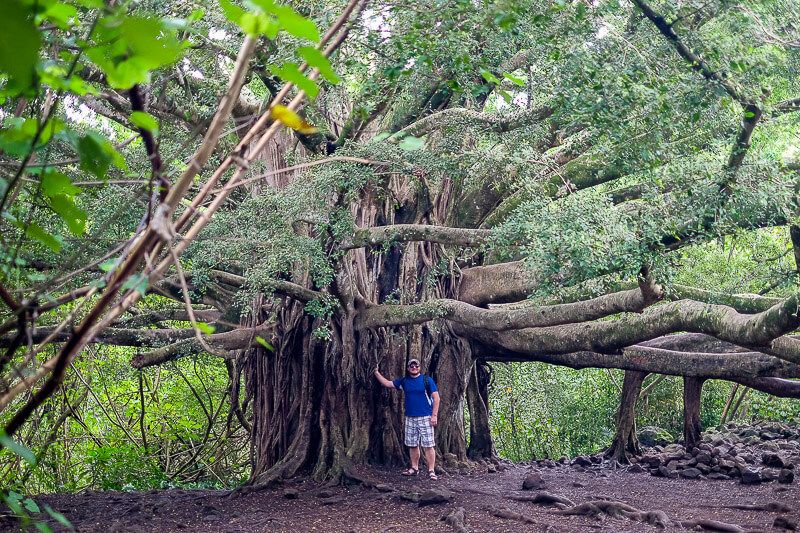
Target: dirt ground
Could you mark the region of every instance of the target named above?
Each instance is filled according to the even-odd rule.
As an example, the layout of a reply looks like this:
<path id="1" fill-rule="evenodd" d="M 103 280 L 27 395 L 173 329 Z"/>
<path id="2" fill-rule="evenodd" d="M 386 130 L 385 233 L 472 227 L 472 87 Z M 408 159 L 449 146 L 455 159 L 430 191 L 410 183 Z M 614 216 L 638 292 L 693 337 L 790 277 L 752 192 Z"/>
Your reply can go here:
<path id="1" fill-rule="evenodd" d="M 437 482 L 424 477 L 404 478 L 397 471 L 373 470 L 361 472 L 376 484 L 331 488 L 305 481 L 289 482 L 277 487 L 241 496 L 225 491 L 166 490 L 142 493 L 108 492 L 41 496 L 36 499 L 63 513 L 80 532 L 148 531 L 245 532 L 270 531 L 302 532 L 309 531 L 373 532 L 438 531 L 512 532 L 521 531 L 577 532 L 588 531 L 657 531 L 657 527 L 639 520 L 661 523 L 661 530 L 672 531 L 686 530 L 694 521 L 711 520 L 694 526 L 692 530 L 781 531 L 774 524 L 792 525 L 800 521 L 800 485 L 771 483 L 745 485 L 733 480 L 726 481 L 671 479 L 605 468 L 582 472 L 567 466 L 539 469 L 545 487 L 538 491 L 521 491 L 523 480 L 533 467 L 519 465 L 502 467 L 500 472 L 442 475 Z M 557 506 L 514 499 L 532 497 L 543 492 L 569 499 L 575 506 L 592 500 L 596 505 L 571 508 L 597 512 L 604 502 L 617 501 L 643 511 L 664 511 L 637 515 L 629 511 L 613 516 L 601 512 L 598 516 L 561 514 Z M 414 499 L 423 498 L 450 500 L 423 506 Z M 0 530 L 13 529 L 13 523 L 0 521 Z M 455 512 L 450 525 L 441 519 Z M 442 492 L 424 494 L 431 488 Z M 614 504 L 611 510 L 625 508 Z"/>

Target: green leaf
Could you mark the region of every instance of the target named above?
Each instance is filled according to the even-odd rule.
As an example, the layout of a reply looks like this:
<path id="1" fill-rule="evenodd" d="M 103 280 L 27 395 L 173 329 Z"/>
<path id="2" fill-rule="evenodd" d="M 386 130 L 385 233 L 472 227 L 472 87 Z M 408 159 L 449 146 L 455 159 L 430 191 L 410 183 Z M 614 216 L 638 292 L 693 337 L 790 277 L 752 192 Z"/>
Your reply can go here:
<path id="1" fill-rule="evenodd" d="M 173 32 L 169 31 L 161 19 L 153 17 L 136 17 L 126 16 L 121 25 L 121 36 L 127 45 L 130 54 L 145 62 L 148 69 L 154 69 L 174 63 L 181 54 L 181 46 Z"/>
<path id="2" fill-rule="evenodd" d="M 117 259 L 113 258 L 111 258 L 98 265 L 101 270 L 105 272 L 108 272 L 112 270 L 115 266 L 117 262 Z"/>
<path id="3" fill-rule="evenodd" d="M 332 84 L 337 84 L 341 81 L 333 69 L 329 60 L 316 48 L 307 46 L 303 46 L 298 49 L 300 55 L 310 67 L 317 68 L 322 76 Z"/>
<path id="4" fill-rule="evenodd" d="M 0 73 L 6 75 L 8 79 L 5 90 L 13 95 L 26 91 L 34 84 L 35 67 L 39 59 L 39 50 L 41 46 L 41 36 L 34 24 L 32 10 L 18 0 L 6 0 L 3 4 L 3 24 L 0 33 Z"/>
<path id="5" fill-rule="evenodd" d="M 62 194 L 72 197 L 82 192 L 82 189 L 73 185 L 69 177 L 62 173 L 52 170 L 48 170 L 42 175 L 41 182 L 42 190 L 46 196 L 50 197 Z"/>
<path id="6" fill-rule="evenodd" d="M 272 352 L 274 352 L 274 346 L 267 342 L 264 338 L 260 336 L 256 336 L 255 339 L 258 343 L 268 350 Z"/>
<path id="7" fill-rule="evenodd" d="M 756 116 L 754 112 L 750 111 L 746 111 L 748 112 L 745 112 L 745 117 L 748 118 L 752 118 Z"/>
<path id="8" fill-rule="evenodd" d="M 17 442 L 7 435 L 4 430 L 0 429 L 0 444 L 23 459 L 31 465 L 36 465 L 36 456 L 32 451 L 25 446 Z"/>
<path id="9" fill-rule="evenodd" d="M 288 6 L 280 6 L 271 11 L 277 16 L 281 28 L 296 37 L 316 42 L 320 42 L 320 37 L 318 29 L 314 22 L 296 12 L 294 9 Z"/>
<path id="10" fill-rule="evenodd" d="M 485 69 L 481 69 L 480 73 L 483 78 L 488 82 L 494 84 L 498 84 L 501 82 L 500 81 L 494 74 L 489 71 Z"/>
<path id="11" fill-rule="evenodd" d="M 42 15 L 44 18 L 49 20 L 62 29 L 68 29 L 71 25 L 70 23 L 77 20 L 78 11 L 76 7 L 71 5 L 60 2 L 55 2 L 50 4 Z"/>
<path id="12" fill-rule="evenodd" d="M 109 141 L 96 132 L 90 132 L 78 140 L 76 147 L 79 157 L 81 169 L 94 175 L 99 179 L 104 179 L 111 164 L 120 169 L 125 170 L 127 166 L 124 159 Z"/>
<path id="13" fill-rule="evenodd" d="M 269 67 L 271 71 L 285 81 L 292 83 L 305 92 L 312 101 L 319 94 L 319 89 L 315 82 L 304 76 L 297 65 L 293 63 L 285 63 L 280 66 L 273 65 Z"/>
<path id="14" fill-rule="evenodd" d="M 54 519 L 58 522 L 72 531 L 74 531 L 74 528 L 70 521 L 61 513 L 53 509 L 48 505 L 45 504 L 44 508 L 47 513 Z"/>
<path id="15" fill-rule="evenodd" d="M 76 205 L 71 197 L 62 194 L 53 196 L 49 198 L 49 203 L 54 212 L 60 216 L 66 223 L 70 231 L 76 235 L 81 235 L 85 232 L 87 217 L 86 212 L 81 209 Z"/>
<path id="16" fill-rule="evenodd" d="M 197 322 L 196 325 L 197 329 L 203 333 L 207 335 L 209 335 L 213 334 L 216 330 L 217 329 L 213 326 L 204 322 Z"/>
<path id="17" fill-rule="evenodd" d="M 47 523 L 38 521 L 34 523 L 34 524 L 37 530 L 38 530 L 42 533 L 52 533 L 52 530 Z"/>
<path id="18" fill-rule="evenodd" d="M 148 275 L 141 273 L 130 276 L 129 279 L 128 277 L 122 287 L 123 290 L 133 290 L 143 295 L 145 294 L 148 287 L 149 281 Z"/>
<path id="19" fill-rule="evenodd" d="M 268 17 L 263 13 L 253 13 L 249 12 L 242 15 L 239 24 L 243 31 L 249 35 L 253 36 L 266 35 L 272 39 L 277 33 L 278 27 L 274 20 Z"/>
<path id="20" fill-rule="evenodd" d="M 525 80 L 519 77 L 513 75 L 509 73 L 503 73 L 503 77 L 507 79 L 513 83 L 519 86 L 525 86 Z"/>
<path id="21" fill-rule="evenodd" d="M 238 25 L 240 20 L 245 13 L 244 9 L 234 4 L 229 0 L 218 0 L 221 7 L 226 18 L 230 21 Z"/>
<path id="22" fill-rule="evenodd" d="M 398 145 L 401 149 L 408 151 L 414 151 L 422 149 L 426 143 L 423 139 L 412 136 L 407 136 L 400 141 Z"/>
<path id="23" fill-rule="evenodd" d="M 156 118 L 147 112 L 139 111 L 133 111 L 129 117 L 132 124 L 141 129 L 149 131 L 156 135 L 159 130 L 158 122 Z"/>
<path id="24" fill-rule="evenodd" d="M 26 509 L 30 512 L 35 513 L 40 513 L 41 511 L 38 505 L 34 500 L 29 497 L 23 501 L 23 502 L 25 509 Z"/>
<path id="25" fill-rule="evenodd" d="M 30 223 L 25 230 L 25 235 L 41 243 L 55 253 L 59 252 L 62 246 L 62 242 L 59 237 L 57 237 L 45 231 L 42 227 L 35 223 Z"/>

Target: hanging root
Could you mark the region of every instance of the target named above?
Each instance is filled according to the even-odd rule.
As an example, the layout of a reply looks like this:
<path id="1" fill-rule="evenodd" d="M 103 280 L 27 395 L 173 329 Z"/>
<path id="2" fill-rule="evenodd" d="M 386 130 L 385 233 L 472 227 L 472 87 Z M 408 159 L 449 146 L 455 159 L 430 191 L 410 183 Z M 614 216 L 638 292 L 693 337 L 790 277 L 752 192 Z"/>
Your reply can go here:
<path id="1" fill-rule="evenodd" d="M 642 511 L 622 502 L 611 500 L 593 500 L 574 506 L 556 511 L 555 514 L 568 515 L 574 515 L 587 516 L 595 518 L 601 518 L 605 516 L 609 516 L 615 518 L 624 518 L 648 524 L 661 529 L 671 526 L 672 522 L 663 511 Z"/>
<path id="2" fill-rule="evenodd" d="M 453 528 L 456 533 L 467 533 L 470 531 L 465 524 L 466 516 L 465 510 L 463 507 L 459 507 L 440 519 Z"/>

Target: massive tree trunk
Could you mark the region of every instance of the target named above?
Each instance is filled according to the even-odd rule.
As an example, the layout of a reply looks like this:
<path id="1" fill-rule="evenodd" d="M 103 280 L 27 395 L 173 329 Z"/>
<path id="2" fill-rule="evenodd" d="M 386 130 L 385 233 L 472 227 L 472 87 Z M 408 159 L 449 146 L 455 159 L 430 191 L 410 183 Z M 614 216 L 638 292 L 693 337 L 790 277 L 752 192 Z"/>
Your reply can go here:
<path id="1" fill-rule="evenodd" d="M 328 293 L 316 293 L 335 302 L 333 314 L 309 318 L 303 303 L 287 298 L 270 303 L 254 302 L 254 323 L 262 323 L 271 315 L 274 321 L 272 340 L 274 352 L 260 346 L 248 351 L 245 368 L 248 392 L 253 398 L 253 466 L 251 482 L 258 484 L 308 471 L 317 477 L 337 480 L 360 479 L 354 466 L 361 463 L 402 464 L 408 455 L 404 445 L 402 392 L 382 388 L 372 374 L 376 364 L 388 378 L 402 377 L 408 358 L 420 358 L 424 372 L 435 379 L 441 400 L 436 438 L 438 454 L 454 454 L 460 461 L 467 458 L 464 418 L 464 401 L 473 361 L 469 343 L 454 335 L 448 322 L 438 321 L 395 327 L 357 328 L 357 320 L 365 306 L 394 301 L 405 304 L 455 296 L 455 290 L 448 277 L 427 275 L 442 264 L 443 247 L 431 242 L 412 242 L 393 246 L 386 251 L 358 248 L 344 252 L 337 264 L 336 278 Z M 451 184 L 445 182 L 436 190 L 420 192 L 406 182 L 394 182 L 392 202 L 369 191 L 349 207 L 358 227 L 442 222 L 449 216 Z M 299 273 L 293 281 L 305 285 L 309 281 Z"/>

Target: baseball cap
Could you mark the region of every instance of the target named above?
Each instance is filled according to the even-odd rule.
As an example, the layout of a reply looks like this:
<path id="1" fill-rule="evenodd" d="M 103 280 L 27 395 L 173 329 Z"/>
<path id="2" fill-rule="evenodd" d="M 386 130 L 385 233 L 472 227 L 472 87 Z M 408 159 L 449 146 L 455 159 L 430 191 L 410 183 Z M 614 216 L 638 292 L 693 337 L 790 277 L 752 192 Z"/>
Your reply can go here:
<path id="1" fill-rule="evenodd" d="M 418 365 L 420 364 L 419 360 L 415 358 L 413 358 L 408 361 L 407 366 L 409 366 L 414 363 L 415 363 Z"/>

